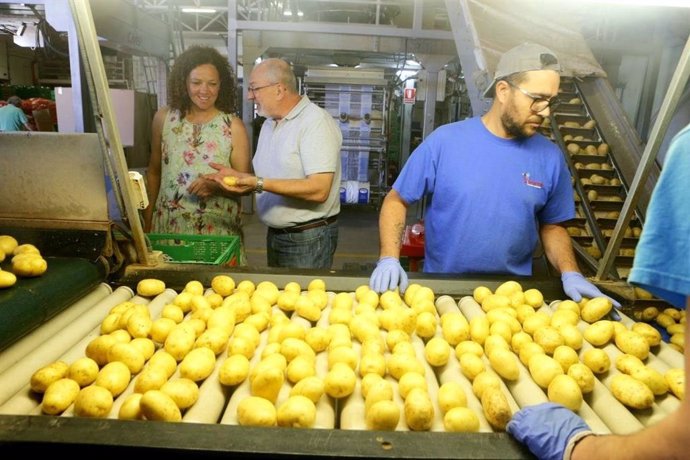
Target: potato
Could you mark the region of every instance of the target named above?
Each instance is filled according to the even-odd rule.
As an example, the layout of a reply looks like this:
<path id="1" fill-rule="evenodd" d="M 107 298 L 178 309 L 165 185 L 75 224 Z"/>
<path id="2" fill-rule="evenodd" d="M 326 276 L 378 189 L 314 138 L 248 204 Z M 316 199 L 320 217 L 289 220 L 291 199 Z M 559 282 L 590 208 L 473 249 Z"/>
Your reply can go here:
<path id="1" fill-rule="evenodd" d="M 12 262 L 12 272 L 16 275 L 22 277 L 34 277 L 42 275 L 47 269 L 47 261 L 38 254 L 28 253 L 23 253 L 13 257 Z"/>
<path id="2" fill-rule="evenodd" d="M 467 398 L 461 385 L 454 381 L 448 381 L 440 386 L 438 393 L 438 399 L 439 407 L 443 414 L 445 414 L 450 410 L 456 407 L 467 407 Z"/>
<path id="3" fill-rule="evenodd" d="M 174 357 L 164 350 L 161 349 L 156 352 L 149 360 L 147 364 L 147 368 L 151 368 L 158 367 L 163 368 L 166 372 L 168 378 L 170 378 L 175 372 L 177 368 L 177 362 Z"/>
<path id="4" fill-rule="evenodd" d="M 398 379 L 407 372 L 413 371 L 425 375 L 425 366 L 416 358 L 414 354 L 410 354 L 401 352 L 395 352 L 390 355 L 387 361 L 387 366 L 388 372 L 393 378 Z M 409 346 L 411 346 L 408 341 Z"/>
<path id="5" fill-rule="evenodd" d="M 635 332 L 643 336 L 648 342 L 650 347 L 659 345 L 661 341 L 661 335 L 659 331 L 652 326 L 646 323 L 638 322 L 631 327 L 631 331 Z"/>
<path id="6" fill-rule="evenodd" d="M 537 384 L 543 388 L 547 388 L 551 382 L 556 376 L 564 373 L 563 369 L 558 361 L 545 354 L 535 354 L 529 359 L 528 368 L 533 379 Z"/>
<path id="7" fill-rule="evenodd" d="M 609 313 L 613 307 L 611 301 L 605 297 L 596 297 L 589 300 L 582 306 L 581 315 L 582 320 L 591 324 L 599 320 Z"/>
<path id="8" fill-rule="evenodd" d="M 678 399 L 683 400 L 685 392 L 685 374 L 684 369 L 680 368 L 673 368 L 668 370 L 664 373 L 664 377 L 671 391 Z"/>
<path id="9" fill-rule="evenodd" d="M 87 357 L 83 357 L 78 359 L 70 365 L 66 376 L 78 383 L 81 388 L 89 385 L 95 381 L 99 371 L 99 365 L 92 359 Z"/>
<path id="10" fill-rule="evenodd" d="M 228 357 L 222 364 L 219 370 L 219 380 L 221 384 L 229 386 L 237 385 L 244 381 L 248 376 L 250 367 L 248 358 L 241 354 L 236 354 Z"/>
<path id="11" fill-rule="evenodd" d="M 596 374 L 600 374 L 604 373 L 608 371 L 611 365 L 609 356 L 604 350 L 596 348 L 591 349 L 587 350 L 582 354 L 582 362 L 588 367 Z"/>
<path id="12" fill-rule="evenodd" d="M 126 397 L 118 412 L 118 419 L 125 420 L 143 420 L 144 416 L 140 406 L 140 402 L 143 394 L 139 393 L 132 393 Z"/>
<path id="13" fill-rule="evenodd" d="M 482 395 L 487 388 L 492 388 L 501 389 L 501 379 L 495 373 L 485 371 L 478 374 L 472 382 L 472 386 L 473 392 L 477 398 L 481 398 Z"/>
<path id="14" fill-rule="evenodd" d="M 288 381 L 294 384 L 307 377 L 316 375 L 315 360 L 307 356 L 296 356 L 288 365 L 286 369 L 286 373 Z"/>
<path id="15" fill-rule="evenodd" d="M 11 272 L 0 269 L 0 289 L 7 288 L 12 286 L 16 284 L 17 278 L 15 274 Z"/>
<path id="16" fill-rule="evenodd" d="M 519 378 L 520 373 L 516 356 L 510 351 L 498 348 L 492 351 L 489 355 L 490 363 L 494 371 L 506 380 L 514 381 Z"/>
<path id="17" fill-rule="evenodd" d="M 256 396 L 251 396 L 243 399 L 239 404 L 237 408 L 237 416 L 239 425 L 244 426 L 253 426 L 268 427 L 277 425 L 277 412 L 275 406 L 269 401 L 263 398 Z"/>
<path id="18" fill-rule="evenodd" d="M 629 375 L 642 382 L 650 388 L 655 395 L 662 395 L 667 393 L 669 389 L 668 383 L 666 381 L 663 374 L 656 370 L 645 366 L 633 368 Z"/>
<path id="19" fill-rule="evenodd" d="M 51 383 L 46 389 L 43 396 L 41 407 L 43 413 L 50 415 L 59 415 L 73 403 L 80 391 L 80 385 L 75 381 L 69 378 L 62 378 Z"/>
<path id="20" fill-rule="evenodd" d="M 610 388 L 613 394 L 620 402 L 629 407 L 636 409 L 646 409 L 651 407 L 654 401 L 654 395 L 650 388 L 640 381 L 626 374 L 616 374 L 611 380 L 611 384 Z"/>
<path id="21" fill-rule="evenodd" d="M 87 344 L 85 352 L 86 356 L 94 360 L 99 366 L 103 366 L 108 363 L 107 353 L 110 347 L 117 342 L 114 336 L 108 335 L 102 335 L 93 339 Z"/>
<path id="22" fill-rule="evenodd" d="M 167 394 L 160 390 L 150 390 L 142 395 L 140 402 L 141 411 L 147 420 L 159 421 L 178 422 L 182 419 L 180 410 L 173 399 Z"/>
<path id="23" fill-rule="evenodd" d="M 521 330 L 514 334 L 511 339 L 511 350 L 515 353 L 519 355 L 520 349 L 525 343 L 533 342 L 532 336 Z"/>
<path id="24" fill-rule="evenodd" d="M 66 377 L 70 368 L 67 363 L 63 361 L 57 361 L 42 367 L 33 373 L 30 379 L 30 387 L 32 391 L 39 393 L 44 393 L 50 384 L 61 379 Z"/>
<path id="25" fill-rule="evenodd" d="M 130 344 L 138 350 L 144 357 L 145 361 L 148 361 L 154 353 L 156 349 L 155 345 L 151 339 L 142 337 L 138 337 L 131 340 Z"/>
<path id="26" fill-rule="evenodd" d="M 119 361 L 113 361 L 104 366 L 99 372 L 94 382 L 94 385 L 102 387 L 108 390 L 115 397 L 122 393 L 126 389 L 130 382 L 131 377 L 131 373 L 128 367 L 123 363 Z"/>
<path id="27" fill-rule="evenodd" d="M 116 343 L 108 349 L 107 355 L 109 362 L 119 361 L 125 364 L 128 368 L 131 374 L 136 374 L 141 371 L 145 363 L 145 359 L 144 356 L 138 348 L 130 343 Z"/>
<path id="28" fill-rule="evenodd" d="M 445 413 L 443 420 L 445 430 L 448 432 L 475 432 L 479 431 L 480 424 L 479 419 L 475 413 L 470 409 L 466 407 L 454 407 Z"/>
<path id="29" fill-rule="evenodd" d="M 547 393 L 549 401 L 561 404 L 562 405 L 573 411 L 578 411 L 582 403 L 583 398 L 581 388 L 575 379 L 568 375 L 557 375 L 550 383 L 548 386 Z"/>
<path id="30" fill-rule="evenodd" d="M 558 346 L 564 345 L 565 341 L 562 335 L 558 331 L 557 329 L 551 326 L 545 326 L 536 330 L 533 334 L 533 338 L 534 342 L 542 346 L 546 354 L 551 355 Z"/>
<path id="31" fill-rule="evenodd" d="M 574 379 L 583 394 L 589 393 L 593 391 L 595 384 L 595 378 L 591 369 L 582 363 L 576 363 L 571 365 L 567 372 L 567 375 Z"/>
<path id="32" fill-rule="evenodd" d="M 18 246 L 18 241 L 13 237 L 9 235 L 0 235 L 0 252 L 3 252 L 5 256 L 11 255 Z"/>
<path id="33" fill-rule="evenodd" d="M 481 400 L 482 409 L 487 420 L 492 427 L 497 430 L 504 431 L 507 424 L 512 417 L 512 413 L 506 397 L 502 390 L 492 387 L 486 387 L 482 393 Z"/>
<path id="34" fill-rule="evenodd" d="M 351 346 L 344 345 L 342 346 L 338 346 L 329 350 L 328 355 L 328 368 L 331 370 L 336 363 L 344 363 L 354 370 L 356 367 L 359 360 L 357 353 Z M 308 354 L 300 354 L 303 356 L 313 360 L 312 356 Z M 306 343 L 302 341 L 301 343 L 306 345 Z"/>
<path id="35" fill-rule="evenodd" d="M 462 341 L 468 340 L 470 337 L 470 328 L 467 319 L 459 312 L 453 312 L 451 313 L 446 313 L 441 316 L 441 322 L 442 336 L 451 346 L 455 346 Z"/>
<path id="36" fill-rule="evenodd" d="M 428 385 L 425 377 L 418 373 L 414 372 L 408 372 L 401 376 L 398 382 L 398 387 L 400 395 L 404 400 L 414 388 L 419 388 L 427 392 L 428 392 Z"/>
<path id="37" fill-rule="evenodd" d="M 473 341 L 469 340 L 465 340 L 457 344 L 455 348 L 456 357 L 459 359 L 465 353 L 470 353 L 474 354 L 479 357 L 481 357 L 485 354 L 481 345 Z"/>
<path id="38" fill-rule="evenodd" d="M 278 426 L 301 428 L 309 428 L 313 427 L 316 419 L 316 406 L 309 398 L 299 395 L 295 395 L 289 397 L 286 401 L 279 405 L 277 409 L 276 416 Z"/>
<path id="39" fill-rule="evenodd" d="M 158 295 L 162 293 L 166 288 L 165 282 L 159 279 L 148 278 L 150 279 L 143 279 L 138 282 L 136 290 L 138 295 L 145 297 L 153 297 Z"/>
<path id="40" fill-rule="evenodd" d="M 622 331 L 616 334 L 615 341 L 617 347 L 623 352 L 635 356 L 641 360 L 645 360 L 649 354 L 649 342 L 641 335 L 632 331 Z"/>
<path id="41" fill-rule="evenodd" d="M 105 418 L 110 412 L 113 405 L 113 396 L 112 392 L 105 388 L 97 385 L 91 385 L 81 389 L 74 402 L 74 415 L 81 417 L 86 417 Z"/>
<path id="42" fill-rule="evenodd" d="M 167 382 L 168 378 L 167 372 L 161 367 L 146 367 L 136 378 L 134 384 L 134 392 L 142 394 L 150 390 L 158 390 Z"/>
<path id="43" fill-rule="evenodd" d="M 204 347 L 193 349 L 184 357 L 179 366 L 180 376 L 184 378 L 188 378 L 193 381 L 198 382 L 207 378 L 214 370 L 216 362 L 216 357 L 214 352 L 211 349 Z"/>
<path id="44" fill-rule="evenodd" d="M 375 373 L 383 377 L 386 373 L 386 361 L 383 353 L 375 352 L 367 352 L 362 354 L 359 364 L 359 372 L 362 377 L 370 373 Z"/>
<path id="45" fill-rule="evenodd" d="M 545 352 L 542 346 L 534 342 L 527 342 L 520 348 L 519 357 L 520 361 L 526 366 L 528 366 L 530 360 L 533 355 L 538 354 L 544 354 Z"/>
<path id="46" fill-rule="evenodd" d="M 425 390 L 418 388 L 414 388 L 410 392 L 404 402 L 404 411 L 406 423 L 411 430 L 416 431 L 427 431 L 431 429 L 434 416 L 434 408 L 431 400 L 428 394 Z"/>
<path id="47" fill-rule="evenodd" d="M 175 327 L 170 332 L 166 338 L 164 344 L 164 349 L 179 362 L 191 351 L 196 340 L 195 334 L 191 331 L 187 329 L 179 327 Z"/>
<path id="48" fill-rule="evenodd" d="M 480 358 L 474 354 L 470 353 L 464 353 L 460 358 L 460 364 L 462 373 L 470 380 L 474 380 L 475 377 L 482 372 L 485 371 L 484 361 Z"/>
<path id="49" fill-rule="evenodd" d="M 639 358 L 630 354 L 620 354 L 616 359 L 615 363 L 616 367 L 619 371 L 627 374 L 631 374 L 634 369 L 644 367 L 645 365 Z"/>
<path id="50" fill-rule="evenodd" d="M 334 398 L 342 398 L 350 395 L 354 391 L 357 380 L 354 370 L 348 365 L 342 362 L 336 362 L 328 372 L 324 378 L 325 392 L 330 396 Z"/>
<path id="51" fill-rule="evenodd" d="M 538 308 L 542 306 L 544 302 L 544 298 L 542 293 L 537 289 L 529 289 L 526 291 L 524 291 L 525 301 L 526 304 L 531 306 L 535 308 Z"/>
<path id="52" fill-rule="evenodd" d="M 611 340 L 614 334 L 614 327 L 612 322 L 607 320 L 599 320 L 587 326 L 583 334 L 584 339 L 588 341 L 591 344 L 597 347 L 603 346 Z"/>
<path id="53" fill-rule="evenodd" d="M 316 405 L 325 391 L 325 384 L 323 380 L 316 376 L 310 376 L 301 380 L 294 385 L 290 391 L 290 396 L 300 395 L 309 398 Z"/>
<path id="54" fill-rule="evenodd" d="M 367 428 L 371 430 L 394 431 L 399 423 L 400 417 L 400 407 L 394 401 L 388 400 L 380 400 L 373 404 L 365 414 L 365 421 Z"/>
<path id="55" fill-rule="evenodd" d="M 450 356 L 451 348 L 447 341 L 441 337 L 433 337 L 425 344 L 425 358 L 429 364 L 435 367 L 443 366 L 447 363 Z"/>
<path id="56" fill-rule="evenodd" d="M 483 345 L 485 341 L 489 334 L 490 326 L 488 319 L 484 316 L 476 316 L 469 321 L 470 328 L 470 336 L 472 340 L 478 343 Z"/>
<path id="57" fill-rule="evenodd" d="M 271 403 L 275 403 L 281 388 L 285 379 L 284 371 L 282 369 L 271 366 L 271 367 L 266 366 L 251 379 L 250 384 L 250 391 L 253 396 L 259 396 L 270 401 Z M 351 370 L 348 366 L 341 363 L 338 365 L 341 365 Z M 356 381 L 356 377 L 352 379 Z M 354 390 L 354 385 L 351 386 Z"/>
<path id="58" fill-rule="evenodd" d="M 169 396 L 181 411 L 188 408 L 195 404 L 199 397 L 199 386 L 193 381 L 186 378 L 178 378 L 166 382 L 160 387 L 160 391 Z"/>

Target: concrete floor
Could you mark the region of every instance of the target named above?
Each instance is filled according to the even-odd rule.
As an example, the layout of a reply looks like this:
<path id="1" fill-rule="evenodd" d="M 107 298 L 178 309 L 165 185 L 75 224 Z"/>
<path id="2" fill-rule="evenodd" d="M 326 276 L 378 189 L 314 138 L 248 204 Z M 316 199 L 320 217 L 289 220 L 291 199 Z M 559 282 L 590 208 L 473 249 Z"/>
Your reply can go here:
<path id="1" fill-rule="evenodd" d="M 339 240 L 333 264 L 333 269 L 343 269 L 372 271 L 379 256 L 378 210 L 372 207 L 364 206 L 343 206 L 338 219 L 339 227 Z M 244 214 L 245 220 L 244 224 L 245 248 L 249 266 L 256 267 L 266 267 L 266 226 L 260 222 L 256 213 L 252 212 Z"/>

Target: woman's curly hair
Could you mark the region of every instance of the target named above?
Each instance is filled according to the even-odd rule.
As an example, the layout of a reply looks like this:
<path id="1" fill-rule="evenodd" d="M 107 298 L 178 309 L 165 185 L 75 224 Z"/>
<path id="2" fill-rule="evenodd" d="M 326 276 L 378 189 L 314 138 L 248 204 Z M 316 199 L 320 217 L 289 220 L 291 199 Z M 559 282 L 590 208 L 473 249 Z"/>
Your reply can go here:
<path id="1" fill-rule="evenodd" d="M 191 107 L 192 103 L 187 91 L 187 78 L 193 69 L 204 64 L 212 64 L 217 70 L 220 77 L 220 87 L 218 97 L 215 104 L 218 109 L 226 113 L 236 113 L 236 82 L 234 74 L 227 59 L 222 56 L 215 48 L 205 46 L 195 45 L 190 47 L 176 58 L 172 67 L 168 80 L 168 104 L 171 109 L 177 109 L 183 118 Z"/>

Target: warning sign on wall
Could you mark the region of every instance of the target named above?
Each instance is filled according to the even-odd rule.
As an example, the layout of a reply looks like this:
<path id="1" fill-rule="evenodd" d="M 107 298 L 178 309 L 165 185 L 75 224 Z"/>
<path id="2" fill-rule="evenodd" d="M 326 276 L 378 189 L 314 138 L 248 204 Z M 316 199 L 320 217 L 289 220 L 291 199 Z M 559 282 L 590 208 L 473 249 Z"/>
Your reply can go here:
<path id="1" fill-rule="evenodd" d="M 404 89 L 403 102 L 405 104 L 413 104 L 415 103 L 416 95 L 416 88 L 406 88 Z"/>

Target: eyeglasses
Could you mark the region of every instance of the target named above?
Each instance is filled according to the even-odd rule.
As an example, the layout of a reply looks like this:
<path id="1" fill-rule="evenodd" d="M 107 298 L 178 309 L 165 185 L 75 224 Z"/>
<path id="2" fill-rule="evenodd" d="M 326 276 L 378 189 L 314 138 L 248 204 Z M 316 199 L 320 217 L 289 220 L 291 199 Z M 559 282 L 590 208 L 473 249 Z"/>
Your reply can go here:
<path id="1" fill-rule="evenodd" d="M 273 83 L 262 86 L 256 87 L 248 87 L 248 93 L 256 94 L 259 91 L 265 88 L 272 86 L 278 85 L 280 83 Z"/>
<path id="2" fill-rule="evenodd" d="M 555 99 L 556 98 L 548 99 L 540 96 L 534 95 L 520 87 L 514 84 L 508 80 L 505 80 L 510 86 L 518 90 L 528 97 L 532 99 L 532 103 L 530 108 L 534 113 L 538 113 L 543 111 L 548 108 L 552 111 L 556 109 L 561 102 Z"/>

